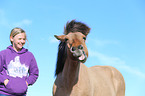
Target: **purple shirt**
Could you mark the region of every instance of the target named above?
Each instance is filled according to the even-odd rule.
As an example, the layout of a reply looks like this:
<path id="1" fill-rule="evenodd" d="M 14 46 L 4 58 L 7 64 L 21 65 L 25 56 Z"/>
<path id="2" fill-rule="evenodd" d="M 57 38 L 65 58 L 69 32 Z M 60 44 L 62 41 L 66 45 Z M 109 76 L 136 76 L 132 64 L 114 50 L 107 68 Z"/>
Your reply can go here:
<path id="1" fill-rule="evenodd" d="M 18 95 L 22 95 L 26 94 L 28 88 L 26 84 L 26 80 L 28 83 L 28 85 L 30 85 L 34 84 L 38 77 L 39 72 L 36 60 L 32 53 L 27 50 L 29 49 L 22 48 L 22 50 L 18 52 L 15 51 L 12 47 L 13 46 L 8 46 L 7 49 L 0 51 L 0 94 L 4 94 L 13 96 Z M 8 85 L 4 86 L 4 81 L 5 79 L 9 79 Z"/>

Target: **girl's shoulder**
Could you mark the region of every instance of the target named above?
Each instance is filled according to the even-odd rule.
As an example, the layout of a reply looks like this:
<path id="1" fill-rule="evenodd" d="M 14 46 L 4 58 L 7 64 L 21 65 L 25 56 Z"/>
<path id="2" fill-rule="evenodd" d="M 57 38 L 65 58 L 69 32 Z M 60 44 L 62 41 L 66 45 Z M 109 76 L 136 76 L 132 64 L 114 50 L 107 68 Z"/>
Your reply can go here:
<path id="1" fill-rule="evenodd" d="M 1 50 L 0 53 L 1 54 L 3 54 L 9 51 L 8 49 L 3 49 L 5 50 Z"/>
<path id="2" fill-rule="evenodd" d="M 26 53 L 29 57 L 30 56 L 34 57 L 33 53 L 31 51 L 27 51 Z"/>

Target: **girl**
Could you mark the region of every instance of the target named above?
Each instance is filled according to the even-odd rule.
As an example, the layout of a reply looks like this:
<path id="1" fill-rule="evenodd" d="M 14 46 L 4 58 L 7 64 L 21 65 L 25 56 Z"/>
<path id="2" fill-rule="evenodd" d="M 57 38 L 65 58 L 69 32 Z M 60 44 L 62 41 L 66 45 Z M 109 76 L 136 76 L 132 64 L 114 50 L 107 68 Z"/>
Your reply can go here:
<path id="1" fill-rule="evenodd" d="M 0 51 L 0 96 L 26 96 L 26 94 L 28 86 L 34 84 L 38 77 L 38 73 L 39 73 L 38 67 L 34 56 L 33 55 L 33 54 L 23 47 L 26 41 L 27 40 L 25 31 L 23 29 L 19 28 L 13 28 L 10 35 L 10 40 L 12 45 L 8 46 L 7 49 Z"/>

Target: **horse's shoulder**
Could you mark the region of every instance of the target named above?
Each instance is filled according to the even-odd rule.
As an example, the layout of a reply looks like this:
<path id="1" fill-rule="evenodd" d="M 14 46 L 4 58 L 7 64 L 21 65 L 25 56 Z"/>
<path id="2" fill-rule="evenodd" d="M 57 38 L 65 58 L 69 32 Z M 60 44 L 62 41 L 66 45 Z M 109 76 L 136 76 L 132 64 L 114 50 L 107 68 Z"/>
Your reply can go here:
<path id="1" fill-rule="evenodd" d="M 115 68 L 111 66 L 105 66 L 97 65 L 95 66 L 89 67 L 90 72 L 96 74 L 97 75 L 98 74 L 100 76 L 106 76 L 104 77 L 108 76 L 107 77 L 109 76 L 110 78 L 115 76 L 116 75 L 121 73 Z"/>

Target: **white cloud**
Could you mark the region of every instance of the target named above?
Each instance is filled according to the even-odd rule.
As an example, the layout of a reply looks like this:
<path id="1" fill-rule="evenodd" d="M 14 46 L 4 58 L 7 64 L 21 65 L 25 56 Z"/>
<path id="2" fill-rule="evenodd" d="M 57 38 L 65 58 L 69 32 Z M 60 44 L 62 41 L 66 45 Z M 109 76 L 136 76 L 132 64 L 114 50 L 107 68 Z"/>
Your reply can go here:
<path id="1" fill-rule="evenodd" d="M 10 23 L 6 17 L 5 14 L 4 10 L 0 9 L 0 25 L 11 27 L 13 28 L 14 25 L 15 28 L 16 26 L 21 27 L 26 25 L 30 25 L 32 22 L 32 21 L 27 19 L 23 19 L 23 20 L 18 22 L 14 22 Z M 13 26 L 12 26 L 12 25 L 13 25 Z"/>
<path id="2" fill-rule="evenodd" d="M 47 38 L 41 37 L 40 40 L 49 42 L 50 43 L 58 43 L 59 42 L 55 37 L 51 36 L 50 36 Z"/>
<path id="3" fill-rule="evenodd" d="M 145 79 L 145 73 L 142 72 L 138 69 L 125 65 L 123 66 L 119 66 L 119 68 L 123 69 L 128 72 L 132 74 L 133 75 L 139 76 L 140 77 L 144 79 Z"/>
<path id="4" fill-rule="evenodd" d="M 109 40 L 100 40 L 96 39 L 88 38 L 89 42 L 94 42 L 92 43 L 96 46 L 103 46 L 113 44 L 117 45 L 119 43 L 117 41 Z"/>
<path id="5" fill-rule="evenodd" d="M 14 23 L 13 25 L 16 26 L 20 26 L 29 25 L 33 22 L 31 20 L 25 19 L 19 22 Z"/>
<path id="6" fill-rule="evenodd" d="M 108 65 L 113 66 L 117 68 L 121 69 L 133 75 L 135 75 L 141 78 L 145 79 L 145 73 L 142 72 L 138 69 L 131 67 L 125 64 L 127 63 L 123 60 L 122 60 L 118 57 L 114 57 L 108 56 L 104 54 L 100 53 L 96 51 L 93 51 L 89 49 L 89 56 L 93 57 L 97 57 L 97 58 L 102 65 Z"/>
<path id="7" fill-rule="evenodd" d="M 89 50 L 89 56 L 93 56 L 94 58 L 94 56 L 98 58 L 98 59 L 101 63 L 102 64 L 114 66 L 117 65 L 124 65 L 125 63 L 126 62 L 117 57 L 111 57 L 103 54 L 96 51 Z"/>

